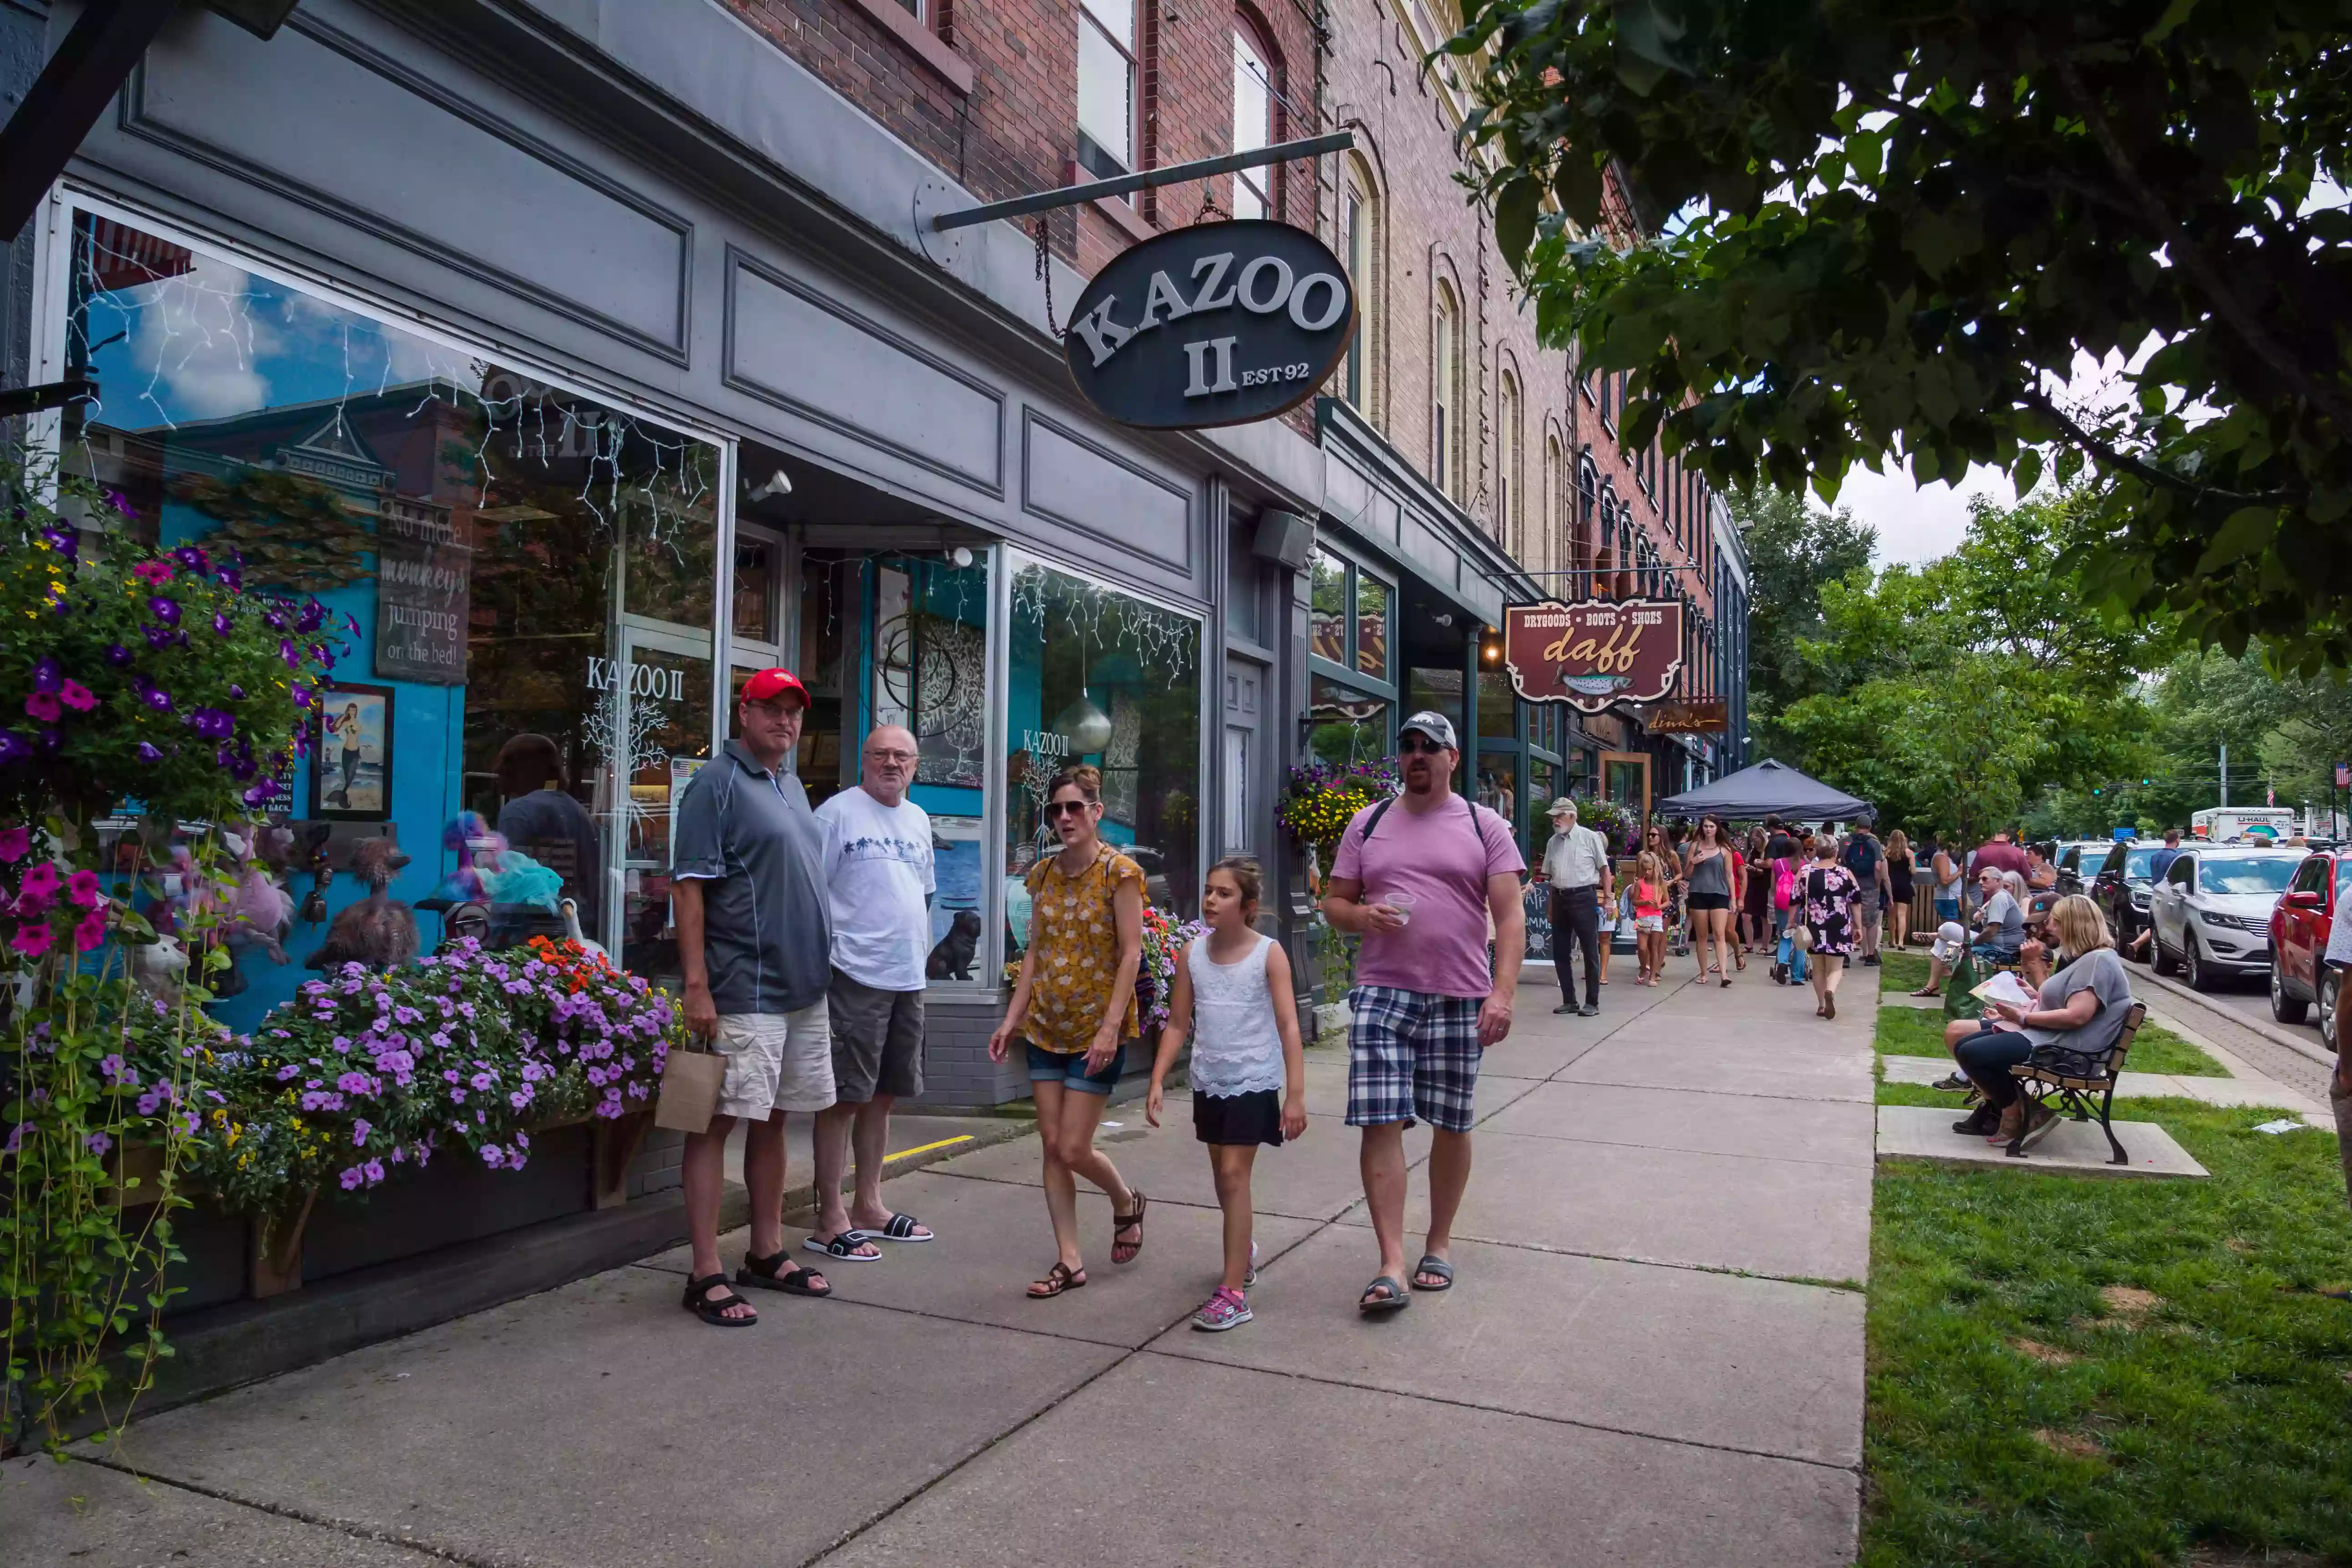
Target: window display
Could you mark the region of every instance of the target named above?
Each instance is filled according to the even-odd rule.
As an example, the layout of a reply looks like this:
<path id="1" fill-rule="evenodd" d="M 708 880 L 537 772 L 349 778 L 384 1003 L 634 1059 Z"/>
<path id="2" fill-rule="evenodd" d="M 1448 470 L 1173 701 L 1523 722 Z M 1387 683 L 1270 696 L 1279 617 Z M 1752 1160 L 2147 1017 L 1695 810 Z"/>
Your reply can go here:
<path id="1" fill-rule="evenodd" d="M 1377 762 L 1390 755 L 1390 702 L 1319 675 L 1311 680 L 1307 750 L 1310 760 L 1343 766 L 1350 763 Z"/>
<path id="2" fill-rule="evenodd" d="M 222 1007 L 223 1021 L 244 1028 L 289 994 L 333 912 L 363 893 L 350 871 L 354 843 L 392 836 L 407 858 L 389 894 L 416 907 L 425 945 L 441 937 L 438 894 L 490 829 L 506 839 L 512 868 L 546 868 L 553 879 L 516 878 L 528 900 L 490 909 L 493 932 L 512 939 L 578 926 L 656 979 L 671 968 L 667 874 L 669 801 L 710 747 L 720 447 L 478 355 L 372 318 L 223 258 L 86 211 L 74 219 L 66 369 L 95 380 L 99 395 L 65 413 L 65 458 L 115 494 L 116 526 L 152 543 L 201 543 L 253 585 L 315 595 L 333 612 L 343 647 L 295 798 L 334 871 L 324 904 L 293 924 L 286 969 L 245 955 L 245 991 Z"/>
<path id="3" fill-rule="evenodd" d="M 1028 938 L 1022 878 L 1055 841 L 1041 815 L 1050 778 L 1062 767 L 1091 762 L 1104 773 L 1102 838 L 1135 858 L 1145 871 L 1149 901 L 1181 917 L 1197 914 L 1201 833 L 1201 624 L 1198 618 L 1062 571 L 1016 559 L 1011 581 L 1010 665 L 1007 682 L 1006 865 L 1008 960 Z"/>

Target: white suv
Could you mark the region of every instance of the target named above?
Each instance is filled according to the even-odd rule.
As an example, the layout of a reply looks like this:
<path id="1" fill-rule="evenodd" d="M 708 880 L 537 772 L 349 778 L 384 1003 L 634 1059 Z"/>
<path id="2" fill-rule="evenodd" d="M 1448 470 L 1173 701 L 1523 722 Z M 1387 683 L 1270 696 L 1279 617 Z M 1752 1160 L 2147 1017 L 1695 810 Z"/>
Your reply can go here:
<path id="1" fill-rule="evenodd" d="M 2267 973 L 2271 962 L 2270 913 L 2306 855 L 2303 849 L 2270 849 L 2243 845 L 2200 845 L 2184 847 L 2150 894 L 2149 920 L 2154 929 L 2154 964 L 2158 974 L 2184 971 L 2189 985 L 2200 991 L 2211 990 L 2225 977 Z"/>

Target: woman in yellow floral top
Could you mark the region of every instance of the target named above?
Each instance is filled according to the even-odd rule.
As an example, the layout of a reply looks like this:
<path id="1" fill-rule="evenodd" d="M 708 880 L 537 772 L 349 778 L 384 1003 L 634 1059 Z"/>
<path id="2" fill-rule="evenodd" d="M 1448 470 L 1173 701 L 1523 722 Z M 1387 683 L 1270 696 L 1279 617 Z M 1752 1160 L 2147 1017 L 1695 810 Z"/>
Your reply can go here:
<path id="1" fill-rule="evenodd" d="M 1093 1140 L 1108 1096 L 1119 1076 L 1127 1043 L 1139 1032 L 1136 984 L 1141 952 L 1144 879 L 1140 867 L 1099 838 L 1101 773 L 1092 766 L 1079 764 L 1054 777 L 1044 813 L 1062 841 L 1061 851 L 1034 867 L 1025 879 L 1032 904 L 1032 929 L 1013 996 L 989 1045 L 992 1060 L 1003 1062 L 1015 1037 L 1023 1038 L 1045 1152 L 1044 1186 L 1059 1256 L 1047 1275 L 1028 1287 L 1031 1298 L 1047 1299 L 1087 1283 L 1077 1239 L 1076 1177 L 1084 1176 L 1112 1198 L 1114 1227 L 1112 1262 L 1129 1263 L 1142 1249 L 1145 1196 L 1129 1186 Z"/>

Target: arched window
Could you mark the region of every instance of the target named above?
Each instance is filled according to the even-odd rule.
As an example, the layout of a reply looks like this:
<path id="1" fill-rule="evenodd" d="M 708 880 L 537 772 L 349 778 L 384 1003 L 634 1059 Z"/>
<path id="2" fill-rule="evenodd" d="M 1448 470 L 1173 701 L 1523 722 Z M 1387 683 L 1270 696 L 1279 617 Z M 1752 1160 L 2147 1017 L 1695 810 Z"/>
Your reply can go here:
<path id="1" fill-rule="evenodd" d="M 1438 489 L 1459 505 L 1462 501 L 1462 415 L 1464 401 L 1461 395 L 1460 308 L 1450 284 L 1442 279 L 1437 283 L 1432 353 L 1432 479 Z"/>
<path id="2" fill-rule="evenodd" d="M 1600 476 L 1589 446 L 1580 452 L 1578 458 L 1576 513 L 1570 539 L 1570 564 L 1585 574 L 1600 566 L 1597 512 L 1600 506 Z M 1591 575 L 1580 575 L 1574 581 L 1575 597 L 1584 596 L 1597 586 Z"/>
<path id="3" fill-rule="evenodd" d="M 1134 0 L 1082 0 L 1078 23 L 1077 80 L 1078 161 L 1082 167 L 1099 179 L 1128 174 L 1135 168 L 1137 58 L 1139 53 Z"/>
<path id="4" fill-rule="evenodd" d="M 1546 440 L 1544 514 L 1541 528 L 1545 537 L 1541 550 L 1541 569 L 1549 573 L 1577 565 L 1571 542 L 1573 506 L 1569 491 L 1565 451 L 1557 434 L 1549 434 Z M 1549 576 L 1540 584 L 1548 596 L 1573 599 L 1575 579 Z"/>
<path id="5" fill-rule="evenodd" d="M 1518 470 L 1519 437 L 1519 392 L 1516 378 L 1507 367 L 1498 376 L 1497 419 L 1496 440 L 1496 473 L 1495 519 L 1497 542 L 1506 552 L 1525 563 L 1527 558 L 1526 542 L 1522 536 L 1521 499 Z"/>
<path id="6" fill-rule="evenodd" d="M 1377 402 L 1374 380 L 1379 335 L 1383 321 L 1380 269 L 1380 205 L 1368 168 L 1351 159 L 1346 166 L 1340 208 L 1341 254 L 1349 274 L 1358 312 L 1356 333 L 1345 362 L 1342 384 L 1345 399 L 1370 420 Z"/>
<path id="7" fill-rule="evenodd" d="M 1276 98 L 1271 52 L 1248 19 L 1236 15 L 1233 30 L 1234 153 L 1254 152 L 1274 142 Z M 1236 172 L 1233 203 L 1233 216 L 1242 219 L 1265 218 L 1275 210 L 1276 172 L 1271 165 Z"/>
<path id="8" fill-rule="evenodd" d="M 1620 504 L 1613 488 L 1613 479 L 1602 482 L 1598 506 L 1599 529 L 1594 557 L 1595 574 L 1591 580 L 1594 597 L 1615 597 L 1620 590 L 1618 576 L 1623 563 L 1620 554 Z"/>

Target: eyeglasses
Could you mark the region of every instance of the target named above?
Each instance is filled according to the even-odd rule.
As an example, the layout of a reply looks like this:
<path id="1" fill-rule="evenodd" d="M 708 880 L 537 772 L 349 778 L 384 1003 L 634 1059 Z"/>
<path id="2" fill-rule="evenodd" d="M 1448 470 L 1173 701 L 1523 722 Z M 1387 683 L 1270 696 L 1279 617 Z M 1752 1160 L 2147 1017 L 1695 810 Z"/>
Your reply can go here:
<path id="1" fill-rule="evenodd" d="M 1424 737 L 1413 736 L 1400 740 L 1399 753 L 1405 756 L 1417 755 L 1437 756 L 1443 753 L 1447 748 L 1441 743 Z"/>
<path id="2" fill-rule="evenodd" d="M 1083 813 L 1090 803 L 1082 801 L 1058 801 L 1047 803 L 1043 809 L 1044 816 L 1049 820 L 1056 820 L 1065 816 Z"/>
<path id="3" fill-rule="evenodd" d="M 869 751 L 868 755 L 877 762 L 904 763 L 917 760 L 918 752 L 901 749 L 876 749 Z"/>

